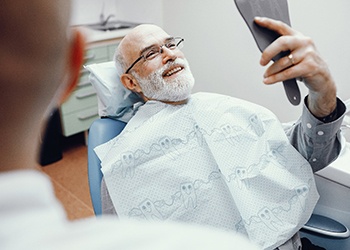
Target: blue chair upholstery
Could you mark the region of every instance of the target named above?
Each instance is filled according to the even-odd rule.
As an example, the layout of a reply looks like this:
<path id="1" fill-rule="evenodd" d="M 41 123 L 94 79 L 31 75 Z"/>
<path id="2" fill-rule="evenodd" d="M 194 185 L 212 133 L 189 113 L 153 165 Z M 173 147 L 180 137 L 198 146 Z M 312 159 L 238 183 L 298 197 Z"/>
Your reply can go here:
<path id="1" fill-rule="evenodd" d="M 102 144 L 108 141 L 118 135 L 125 127 L 126 123 L 108 118 L 102 118 L 94 121 L 90 127 L 89 131 L 88 140 L 88 178 L 91 198 L 94 211 L 95 215 L 102 215 L 101 198 L 101 187 L 102 173 L 100 169 L 100 161 L 93 149 L 97 146 Z"/>

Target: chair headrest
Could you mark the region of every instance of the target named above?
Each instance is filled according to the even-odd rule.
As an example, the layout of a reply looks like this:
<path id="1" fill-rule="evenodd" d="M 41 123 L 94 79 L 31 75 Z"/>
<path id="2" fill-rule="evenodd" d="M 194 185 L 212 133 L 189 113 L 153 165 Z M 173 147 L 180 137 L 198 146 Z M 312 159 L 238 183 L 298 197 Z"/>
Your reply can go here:
<path id="1" fill-rule="evenodd" d="M 89 79 L 91 83 L 95 89 L 98 97 L 98 102 L 99 116 L 105 116 L 117 119 L 124 121 L 128 119 L 123 119 L 124 116 L 129 115 L 133 108 L 134 104 L 138 103 L 143 101 L 138 95 L 127 89 L 123 85 L 120 80 L 120 77 L 113 61 L 88 65 L 84 67 L 90 72 Z"/>

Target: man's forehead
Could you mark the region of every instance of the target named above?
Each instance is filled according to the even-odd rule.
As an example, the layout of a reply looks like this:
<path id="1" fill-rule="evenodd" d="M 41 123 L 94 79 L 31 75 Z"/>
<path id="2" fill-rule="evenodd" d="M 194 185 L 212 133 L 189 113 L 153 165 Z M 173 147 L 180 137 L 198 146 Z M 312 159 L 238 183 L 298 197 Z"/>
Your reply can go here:
<path id="1" fill-rule="evenodd" d="M 159 27 L 154 25 L 140 25 L 135 28 L 132 32 L 127 35 L 127 38 L 129 46 L 127 46 L 134 49 L 132 50 L 135 50 L 140 51 L 146 47 L 163 42 L 166 39 L 170 37 L 166 32 Z"/>

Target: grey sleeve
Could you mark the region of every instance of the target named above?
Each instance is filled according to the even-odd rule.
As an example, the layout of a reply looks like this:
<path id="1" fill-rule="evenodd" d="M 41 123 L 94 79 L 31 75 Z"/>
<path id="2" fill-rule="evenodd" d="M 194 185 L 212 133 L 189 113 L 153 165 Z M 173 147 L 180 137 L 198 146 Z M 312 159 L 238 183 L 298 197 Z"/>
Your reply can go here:
<path id="1" fill-rule="evenodd" d="M 337 158 L 341 150 L 340 137 L 340 129 L 346 108 L 343 102 L 339 99 L 337 99 L 337 117 L 334 121 L 325 123 L 313 116 L 308 109 L 304 101 L 303 109 L 301 118 L 291 126 L 286 126 L 285 131 L 291 143 L 310 164 L 314 172 L 316 172 L 327 166 Z"/>
<path id="2" fill-rule="evenodd" d="M 108 191 L 106 185 L 104 178 L 102 178 L 101 185 L 101 199 L 102 205 L 101 203 L 102 209 L 102 215 L 108 214 L 117 215 L 116 211 L 113 204 Z"/>

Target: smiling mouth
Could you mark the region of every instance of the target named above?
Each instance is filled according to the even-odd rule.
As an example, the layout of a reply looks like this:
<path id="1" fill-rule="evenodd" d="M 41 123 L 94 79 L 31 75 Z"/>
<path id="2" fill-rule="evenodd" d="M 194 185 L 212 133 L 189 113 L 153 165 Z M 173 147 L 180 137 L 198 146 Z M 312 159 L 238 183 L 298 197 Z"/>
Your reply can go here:
<path id="1" fill-rule="evenodd" d="M 178 66 L 176 67 L 165 72 L 164 71 L 163 77 L 169 77 L 183 70 L 185 68 L 181 66 Z"/>

